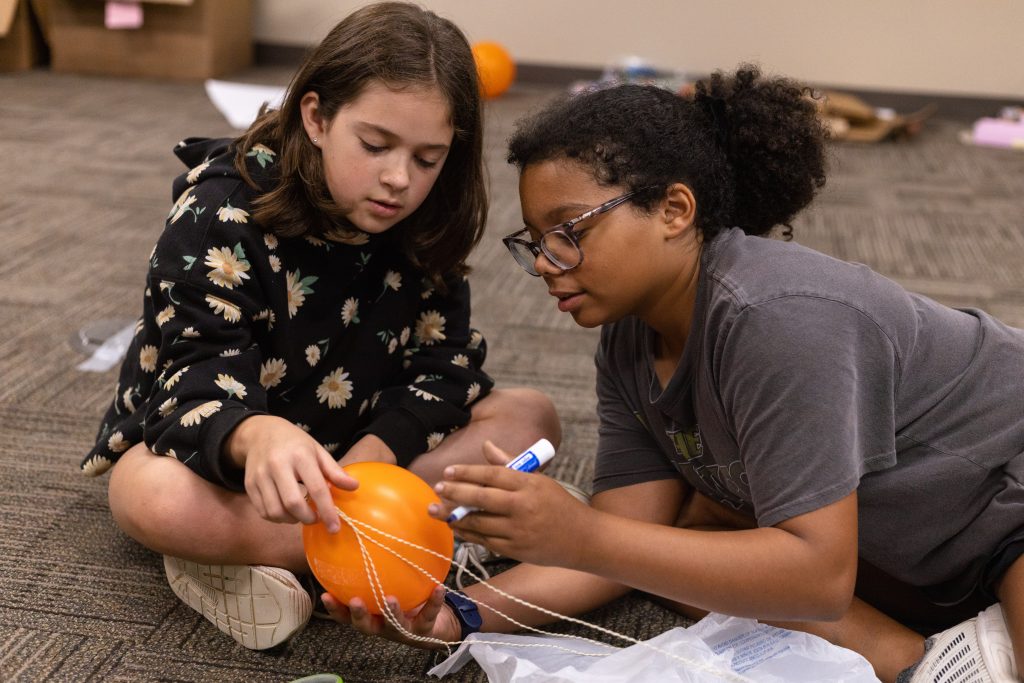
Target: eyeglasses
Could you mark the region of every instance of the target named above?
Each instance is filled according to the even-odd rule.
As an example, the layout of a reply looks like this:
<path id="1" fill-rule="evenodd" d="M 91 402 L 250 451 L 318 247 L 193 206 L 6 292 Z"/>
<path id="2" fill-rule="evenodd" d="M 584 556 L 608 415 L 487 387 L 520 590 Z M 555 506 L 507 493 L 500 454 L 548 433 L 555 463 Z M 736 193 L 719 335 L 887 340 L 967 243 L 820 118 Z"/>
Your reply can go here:
<path id="1" fill-rule="evenodd" d="M 543 233 L 537 241 L 529 241 L 520 237 L 529 232 L 526 227 L 505 237 L 502 241 L 518 264 L 530 275 L 539 276 L 536 266 L 536 259 L 541 253 L 554 265 L 564 272 L 576 268 L 583 260 L 583 253 L 579 243 L 580 233 L 575 231 L 574 227 L 581 222 L 616 208 L 637 194 L 638 189 L 616 197 L 594 208 Z"/>

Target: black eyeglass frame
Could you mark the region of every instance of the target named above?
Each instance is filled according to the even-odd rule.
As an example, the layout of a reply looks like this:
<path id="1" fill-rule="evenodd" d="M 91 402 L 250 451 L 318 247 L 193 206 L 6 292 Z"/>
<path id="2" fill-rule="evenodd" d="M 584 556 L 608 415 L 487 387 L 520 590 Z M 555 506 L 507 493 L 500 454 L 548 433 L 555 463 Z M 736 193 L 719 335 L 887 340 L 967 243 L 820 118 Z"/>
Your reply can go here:
<path id="1" fill-rule="evenodd" d="M 574 227 L 581 222 L 614 209 L 629 200 L 643 190 L 634 190 L 609 200 L 596 207 L 589 210 L 578 216 L 544 231 L 536 241 L 523 240 L 520 236 L 524 233 L 528 233 L 529 229 L 525 227 L 503 238 L 502 241 L 516 262 L 529 274 L 536 277 L 540 275 L 536 270 L 535 265 L 536 257 L 541 254 L 551 263 L 563 272 L 576 268 L 584 261 L 584 253 L 579 242 L 579 234 L 574 231 Z M 579 261 L 571 266 L 564 266 L 544 245 L 544 238 L 551 233 L 559 233 L 564 235 L 576 249 L 579 255 Z M 519 258 L 519 253 L 513 245 L 517 244 L 527 248 L 534 257 L 529 263 L 525 263 Z"/>

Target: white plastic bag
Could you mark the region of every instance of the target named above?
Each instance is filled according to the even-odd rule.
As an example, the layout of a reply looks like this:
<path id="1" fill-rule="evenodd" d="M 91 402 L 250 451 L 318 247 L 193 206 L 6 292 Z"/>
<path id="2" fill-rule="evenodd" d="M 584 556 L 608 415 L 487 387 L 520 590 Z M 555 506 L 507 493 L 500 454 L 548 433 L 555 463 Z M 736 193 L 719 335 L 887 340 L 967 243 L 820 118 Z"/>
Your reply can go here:
<path id="1" fill-rule="evenodd" d="M 616 649 L 567 637 L 514 635 L 485 633 L 474 634 L 451 656 L 428 673 L 439 677 L 459 669 L 472 658 L 476 659 L 491 683 L 548 683 L 573 681 L 591 683 L 698 683 L 727 680 L 766 683 L 877 683 L 872 666 L 858 654 L 811 635 L 761 624 L 752 620 L 712 614 L 691 627 L 673 629 L 639 645 Z M 600 658 L 566 651 L 581 653 L 613 653 Z"/>

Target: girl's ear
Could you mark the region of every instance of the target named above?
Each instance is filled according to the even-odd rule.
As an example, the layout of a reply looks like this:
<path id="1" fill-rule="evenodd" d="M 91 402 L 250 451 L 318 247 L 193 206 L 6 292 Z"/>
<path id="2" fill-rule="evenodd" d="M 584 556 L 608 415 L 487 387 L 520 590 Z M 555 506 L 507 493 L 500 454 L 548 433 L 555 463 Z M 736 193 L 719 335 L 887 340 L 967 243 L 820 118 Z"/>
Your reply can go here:
<path id="1" fill-rule="evenodd" d="M 312 140 L 322 140 L 326 131 L 326 123 L 323 119 L 320 108 L 319 97 L 317 93 L 311 91 L 303 95 L 300 101 L 300 109 L 302 118 L 303 126 L 308 136 Z M 314 145 L 319 146 L 315 141 Z"/>
<path id="2" fill-rule="evenodd" d="M 670 238 L 677 237 L 693 227 L 696 214 L 696 203 L 693 193 L 687 185 L 677 182 L 668 187 L 663 204 L 663 213 L 667 230 L 666 236 Z"/>

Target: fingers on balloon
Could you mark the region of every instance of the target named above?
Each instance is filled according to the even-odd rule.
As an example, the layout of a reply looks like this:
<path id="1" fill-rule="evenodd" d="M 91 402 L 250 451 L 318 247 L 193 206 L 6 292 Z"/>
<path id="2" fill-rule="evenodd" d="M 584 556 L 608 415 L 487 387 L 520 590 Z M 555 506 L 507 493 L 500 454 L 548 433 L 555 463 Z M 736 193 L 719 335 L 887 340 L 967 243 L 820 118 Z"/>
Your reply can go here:
<path id="1" fill-rule="evenodd" d="M 448 525 L 426 513 L 429 505 L 441 503 L 437 495 L 420 477 L 396 465 L 368 461 L 346 465 L 347 471 L 361 483 L 354 492 L 331 487 L 333 504 L 347 519 L 341 519 L 341 531 L 330 534 L 322 523 L 303 526 L 302 533 L 306 557 L 317 580 L 338 600 L 349 605 L 354 618 L 356 613 L 351 601 L 358 597 L 370 613 L 380 615 L 385 608 L 385 597 L 394 596 L 401 612 L 425 602 L 437 584 L 442 583 L 449 569 L 454 546 L 454 535 Z"/>

